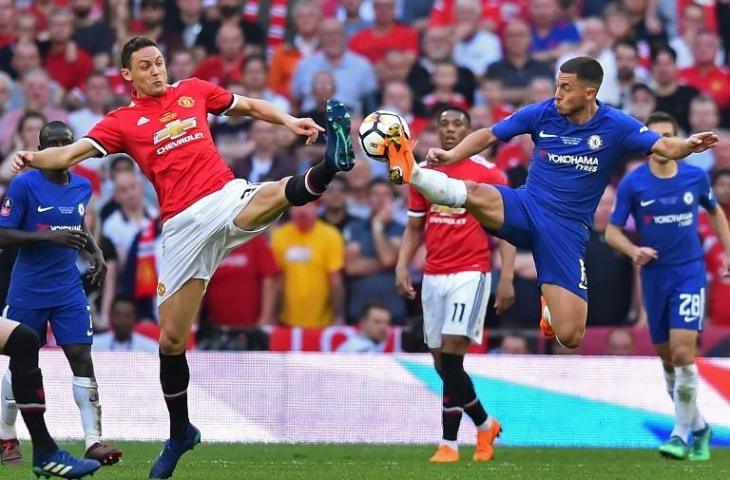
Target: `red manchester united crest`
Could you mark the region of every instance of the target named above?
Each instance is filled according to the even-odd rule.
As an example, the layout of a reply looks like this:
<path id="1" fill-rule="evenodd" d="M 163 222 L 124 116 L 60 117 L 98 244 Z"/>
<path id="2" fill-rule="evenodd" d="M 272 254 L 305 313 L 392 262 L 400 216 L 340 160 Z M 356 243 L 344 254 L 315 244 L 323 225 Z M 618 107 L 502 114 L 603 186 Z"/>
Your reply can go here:
<path id="1" fill-rule="evenodd" d="M 195 102 L 193 98 L 189 96 L 183 96 L 178 99 L 178 104 L 182 107 L 186 108 L 190 108 L 194 106 Z"/>

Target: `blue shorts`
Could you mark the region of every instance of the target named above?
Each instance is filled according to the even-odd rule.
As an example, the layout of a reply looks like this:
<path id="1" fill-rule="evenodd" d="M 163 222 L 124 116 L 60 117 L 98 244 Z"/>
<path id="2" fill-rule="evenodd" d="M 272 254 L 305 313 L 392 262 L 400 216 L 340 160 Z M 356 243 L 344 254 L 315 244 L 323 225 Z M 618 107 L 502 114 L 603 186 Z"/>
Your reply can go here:
<path id="1" fill-rule="evenodd" d="M 42 345 L 46 345 L 47 325 L 50 321 L 52 331 L 58 346 L 77 344 L 92 344 L 93 336 L 93 329 L 88 304 L 73 304 L 68 306 L 46 308 L 42 309 L 31 309 L 19 308 L 7 305 L 3 313 L 5 317 L 14 320 L 31 328 L 38 333 Z"/>
<path id="2" fill-rule="evenodd" d="M 535 261 L 539 284 L 554 284 L 564 288 L 586 301 L 588 287 L 584 259 L 587 244 L 589 237 L 589 227 L 579 220 L 572 220 L 559 215 L 537 204 L 525 188 L 514 189 L 499 185 L 494 185 L 502 196 L 504 208 L 504 224 L 498 231 L 489 231 L 494 235 L 505 240 L 519 248 L 531 250 Z"/>
<path id="3" fill-rule="evenodd" d="M 703 260 L 697 260 L 692 262 L 674 266 L 641 268 L 641 275 L 643 299 L 647 314 L 651 337 L 653 344 L 661 344 L 669 341 L 669 329 L 680 329 L 701 331 L 704 315 L 706 276 L 705 264 Z"/>

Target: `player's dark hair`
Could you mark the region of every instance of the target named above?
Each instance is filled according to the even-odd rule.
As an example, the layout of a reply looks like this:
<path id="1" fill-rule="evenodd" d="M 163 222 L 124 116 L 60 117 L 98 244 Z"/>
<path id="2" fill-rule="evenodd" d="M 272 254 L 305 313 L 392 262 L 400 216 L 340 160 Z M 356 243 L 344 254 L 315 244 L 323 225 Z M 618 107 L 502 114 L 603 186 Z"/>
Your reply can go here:
<path id="1" fill-rule="evenodd" d="M 730 169 L 726 168 L 722 169 L 720 169 L 712 173 L 712 186 L 714 186 L 720 178 L 726 176 L 730 177 Z"/>
<path id="2" fill-rule="evenodd" d="M 18 122 L 17 129 L 17 133 L 20 134 L 25 127 L 26 122 L 33 119 L 37 119 L 41 120 L 44 125 L 47 121 L 46 117 L 42 113 L 31 111 L 24 113 Z"/>
<path id="3" fill-rule="evenodd" d="M 135 36 L 126 42 L 122 48 L 121 57 L 121 63 L 122 67 L 127 69 L 131 68 L 131 57 L 133 53 L 144 48 L 152 46 L 153 47 L 160 48 L 159 47 L 156 41 L 150 38 L 142 36 Z"/>
<path id="4" fill-rule="evenodd" d="M 560 66 L 560 72 L 568 74 L 574 74 L 577 76 L 578 80 L 592 84 L 597 88 L 599 88 L 603 80 L 604 72 L 599 62 L 591 57 L 585 56 L 579 56 L 566 61 Z"/>
<path id="5" fill-rule="evenodd" d="M 672 59 L 674 63 L 676 63 L 677 57 L 677 53 L 672 47 L 667 44 L 660 44 L 651 49 L 651 60 L 652 64 L 656 62 L 658 56 L 664 53 L 668 54 Z"/>
<path id="6" fill-rule="evenodd" d="M 649 115 L 646 121 L 647 128 L 653 124 L 660 123 L 670 123 L 673 128 L 673 134 L 676 135 L 678 134 L 679 128 L 678 124 L 675 118 L 671 115 L 665 112 L 661 111 L 655 111 Z"/>
<path id="7" fill-rule="evenodd" d="M 378 301 L 368 301 L 362 309 L 359 316 L 360 320 L 364 319 L 369 314 L 370 310 L 375 309 L 379 309 L 384 310 L 390 312 L 389 308 L 383 303 Z"/>
<path id="8" fill-rule="evenodd" d="M 467 126 L 470 127 L 471 125 L 471 118 L 468 112 L 462 108 L 454 105 L 444 105 L 439 109 L 434 117 L 434 121 L 437 125 L 442 115 L 447 112 L 455 112 L 462 115 L 465 119 Z"/>
<path id="9" fill-rule="evenodd" d="M 39 134 L 39 147 L 43 149 L 49 146 L 49 143 L 56 138 L 60 138 L 66 136 L 66 134 L 70 134 L 71 140 L 73 140 L 73 133 L 70 127 L 62 121 L 51 121 L 43 126 Z"/>

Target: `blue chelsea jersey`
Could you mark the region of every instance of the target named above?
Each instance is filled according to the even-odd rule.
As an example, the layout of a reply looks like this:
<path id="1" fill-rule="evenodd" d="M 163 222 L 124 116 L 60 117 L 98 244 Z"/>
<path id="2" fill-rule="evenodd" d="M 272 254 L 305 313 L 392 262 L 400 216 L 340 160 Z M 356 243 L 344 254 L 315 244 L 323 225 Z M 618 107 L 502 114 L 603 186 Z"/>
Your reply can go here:
<path id="1" fill-rule="evenodd" d="M 641 245 L 655 249 L 659 258 L 648 263 L 647 267 L 673 266 L 702 259 L 704 255 L 697 228 L 699 205 L 712 212 L 718 207 L 712 192 L 709 180 L 704 171 L 696 167 L 680 162 L 676 175 L 670 178 L 658 178 L 651 171 L 647 162 L 624 177 L 618 187 L 616 202 L 611 218 L 611 224 L 624 226 L 629 214 L 633 215 L 641 240 Z"/>
<path id="2" fill-rule="evenodd" d="M 540 103 L 528 105 L 493 126 L 492 131 L 498 140 L 507 141 L 520 134 L 530 133 L 535 146 L 525 188 L 538 204 L 553 211 L 562 216 L 580 221 L 587 225 L 592 225 L 595 210 L 617 162 L 630 153 L 646 154 L 661 137 L 643 125 L 636 119 L 614 108 L 599 102 L 597 111 L 589 121 L 583 124 L 572 123 L 558 112 L 553 98 Z"/>
<path id="3" fill-rule="evenodd" d="M 32 232 L 39 232 L 61 229 L 81 230 L 86 210 L 92 191 L 90 181 L 71 173 L 69 183 L 62 185 L 50 181 L 38 169 L 17 176 L 11 183 L 0 208 L 0 228 L 14 229 Z M 87 303 L 79 271 L 76 265 L 78 250 L 43 241 L 21 247 L 12 272 L 11 282 L 6 303 L 14 307 L 36 309 L 70 305 L 78 302 Z"/>

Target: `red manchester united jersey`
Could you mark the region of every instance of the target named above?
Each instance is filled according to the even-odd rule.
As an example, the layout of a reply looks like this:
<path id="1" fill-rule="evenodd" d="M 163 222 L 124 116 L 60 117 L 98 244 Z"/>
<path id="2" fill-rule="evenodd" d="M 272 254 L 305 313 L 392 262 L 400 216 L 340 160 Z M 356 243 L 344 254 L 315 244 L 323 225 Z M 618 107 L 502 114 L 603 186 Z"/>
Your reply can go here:
<path id="1" fill-rule="evenodd" d="M 134 95 L 131 104 L 111 112 L 95 125 L 85 138 L 104 155 L 123 152 L 131 156 L 155 187 L 161 207 L 163 222 L 175 215 L 206 195 L 219 190 L 234 177 L 215 147 L 207 121 L 208 113 L 219 115 L 233 107 L 234 96 L 220 87 L 193 77 L 170 86 L 161 96 L 140 98 Z"/>
<path id="2" fill-rule="evenodd" d="M 491 249 L 488 235 L 478 221 L 463 208 L 453 208 L 432 204 L 414 188 L 410 186 L 409 197 L 409 216 L 426 216 L 425 244 L 427 251 L 425 274 L 447 274 L 465 271 L 476 271 L 487 272 L 491 270 Z M 452 178 L 492 184 L 506 184 L 505 174 L 491 163 L 479 156 L 475 156 L 446 166 L 425 166 L 445 173 Z"/>

